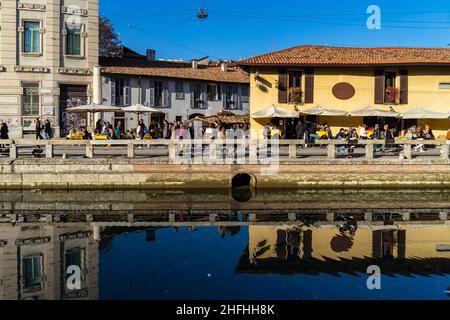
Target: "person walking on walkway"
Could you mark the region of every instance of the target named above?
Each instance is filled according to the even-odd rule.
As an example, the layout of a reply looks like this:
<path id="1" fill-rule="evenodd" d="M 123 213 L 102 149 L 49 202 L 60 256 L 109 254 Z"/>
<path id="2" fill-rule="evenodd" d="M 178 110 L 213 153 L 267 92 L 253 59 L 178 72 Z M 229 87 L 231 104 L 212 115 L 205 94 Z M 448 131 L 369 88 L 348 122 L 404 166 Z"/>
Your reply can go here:
<path id="1" fill-rule="evenodd" d="M 42 123 L 40 119 L 38 118 L 36 118 L 35 125 L 35 139 L 37 140 L 41 140 L 42 138 L 41 133 L 42 127 Z"/>
<path id="2" fill-rule="evenodd" d="M 51 124 L 49 120 L 47 118 L 44 123 L 44 139 L 49 140 L 51 139 L 52 131 Z"/>
<path id="3" fill-rule="evenodd" d="M 297 140 L 302 140 L 304 138 L 305 130 L 305 126 L 301 119 L 296 126 L 295 130 L 296 132 L 296 136 Z"/>

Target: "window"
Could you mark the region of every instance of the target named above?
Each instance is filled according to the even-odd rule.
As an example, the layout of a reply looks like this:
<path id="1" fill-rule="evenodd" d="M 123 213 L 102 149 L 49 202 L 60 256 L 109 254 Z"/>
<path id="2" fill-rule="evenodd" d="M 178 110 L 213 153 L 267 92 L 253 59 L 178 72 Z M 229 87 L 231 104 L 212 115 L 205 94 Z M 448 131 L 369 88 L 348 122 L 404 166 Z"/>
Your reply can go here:
<path id="1" fill-rule="evenodd" d="M 40 49 L 40 22 L 30 21 L 24 21 L 23 30 L 24 30 L 23 35 L 23 52 L 26 53 L 38 54 L 41 52 Z"/>
<path id="2" fill-rule="evenodd" d="M 163 82 L 159 81 L 155 81 L 154 84 L 155 104 L 153 105 L 159 107 L 163 106 Z"/>
<path id="3" fill-rule="evenodd" d="M 66 271 L 69 266 L 78 266 L 82 271 L 84 267 L 83 255 L 83 251 L 79 249 L 74 249 L 76 250 L 73 250 L 66 252 L 66 261 L 65 259 L 66 265 Z"/>
<path id="4" fill-rule="evenodd" d="M 22 109 L 22 114 L 24 117 L 29 116 L 39 116 L 39 107 L 40 103 L 39 88 L 39 83 L 24 83 L 23 86 Z"/>
<path id="5" fill-rule="evenodd" d="M 192 107 L 195 108 L 202 108 L 204 105 L 203 97 L 202 92 L 202 85 L 198 84 L 194 84 L 193 86 L 192 84 L 191 96 L 192 94 L 193 102 Z"/>
<path id="6" fill-rule="evenodd" d="M 23 259 L 23 282 L 24 288 L 31 288 L 40 285 L 42 280 L 42 256 L 40 255 L 33 256 L 27 257 Z"/>
<path id="7" fill-rule="evenodd" d="M 289 102 L 294 103 L 300 103 L 301 101 L 301 72 L 297 71 L 292 71 L 288 73 L 288 96 Z"/>
<path id="8" fill-rule="evenodd" d="M 208 101 L 218 101 L 219 99 L 219 93 L 218 86 L 214 84 L 208 84 L 207 87 L 207 97 Z"/>
<path id="9" fill-rule="evenodd" d="M 385 75 L 385 104 L 394 104 L 396 101 L 398 94 L 398 90 L 396 87 L 396 78 L 397 74 L 394 72 L 386 72 Z"/>
<path id="10" fill-rule="evenodd" d="M 233 86 L 225 86 L 224 89 L 225 99 L 224 104 L 224 108 L 227 109 L 237 109 L 238 105 L 237 107 L 236 103 L 237 87 Z"/>
<path id="11" fill-rule="evenodd" d="M 184 88 L 184 83 L 181 81 L 176 81 L 176 85 L 175 83 L 176 89 L 176 99 L 179 100 L 183 100 L 185 99 Z"/>
<path id="12" fill-rule="evenodd" d="M 80 27 L 71 26 L 67 28 L 66 54 L 68 55 L 73 56 L 81 56 L 81 27 Z"/>
<path id="13" fill-rule="evenodd" d="M 446 83 L 443 82 L 439 84 L 439 89 L 450 89 L 450 82 L 446 82 Z"/>
<path id="14" fill-rule="evenodd" d="M 119 78 L 115 78 L 117 79 L 112 79 L 111 96 L 111 101 L 112 105 L 121 106 L 127 106 L 131 104 L 131 94 L 130 81 L 129 79 Z"/>

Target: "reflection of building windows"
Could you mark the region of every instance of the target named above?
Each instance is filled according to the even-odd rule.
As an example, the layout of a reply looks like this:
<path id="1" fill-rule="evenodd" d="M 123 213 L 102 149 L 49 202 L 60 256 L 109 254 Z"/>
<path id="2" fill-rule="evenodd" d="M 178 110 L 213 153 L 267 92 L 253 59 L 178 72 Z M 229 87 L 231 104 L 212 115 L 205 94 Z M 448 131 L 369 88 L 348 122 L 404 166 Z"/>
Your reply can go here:
<path id="1" fill-rule="evenodd" d="M 66 54 L 70 56 L 81 56 L 81 27 L 72 26 L 69 28 L 67 28 L 66 43 Z"/>
<path id="2" fill-rule="evenodd" d="M 40 44 L 40 22 L 34 21 L 23 21 L 23 52 L 26 53 L 37 54 L 41 53 Z"/>
<path id="3" fill-rule="evenodd" d="M 40 287 L 42 280 L 42 260 L 43 260 L 41 255 L 36 255 L 32 256 L 23 258 L 23 287 L 27 289 L 36 287 Z"/>
<path id="4" fill-rule="evenodd" d="M 37 83 L 25 83 L 24 82 L 23 87 L 22 111 L 23 116 L 39 116 L 39 106 L 40 102 L 39 95 L 39 84 Z"/>
<path id="5" fill-rule="evenodd" d="M 66 265 L 66 271 L 69 266 L 78 266 L 82 271 L 84 268 L 84 250 L 82 249 L 72 249 L 74 250 L 67 251 L 65 256 L 66 260 L 65 259 Z"/>

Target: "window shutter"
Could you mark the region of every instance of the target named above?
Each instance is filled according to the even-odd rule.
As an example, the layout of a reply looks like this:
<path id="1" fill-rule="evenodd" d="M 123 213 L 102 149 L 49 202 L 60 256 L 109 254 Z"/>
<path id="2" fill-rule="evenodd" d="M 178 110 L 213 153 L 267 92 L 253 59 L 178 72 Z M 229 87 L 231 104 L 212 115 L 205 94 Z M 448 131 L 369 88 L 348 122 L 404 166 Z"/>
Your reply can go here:
<path id="1" fill-rule="evenodd" d="M 201 93 L 201 100 L 203 101 L 202 108 L 206 108 L 207 104 L 206 104 L 208 99 L 207 98 L 207 86 L 206 84 L 202 84 L 201 89 L 202 90 Z"/>
<path id="2" fill-rule="evenodd" d="M 169 83 L 166 80 L 163 84 L 163 107 L 167 108 L 170 107 L 171 102 L 170 99 Z"/>
<path id="3" fill-rule="evenodd" d="M 148 92 L 149 90 L 149 106 L 154 107 L 155 105 L 155 86 L 154 81 L 150 81 L 150 86 Z"/>
<path id="4" fill-rule="evenodd" d="M 278 99 L 279 103 L 287 103 L 288 101 L 288 94 L 287 90 L 288 84 L 288 77 L 287 70 L 285 69 L 280 69 L 279 71 L 278 90 Z"/>
<path id="5" fill-rule="evenodd" d="M 408 71 L 406 70 L 401 70 L 400 73 L 400 104 L 408 104 L 408 85 L 409 87 Z"/>
<path id="6" fill-rule="evenodd" d="M 227 107 L 227 88 L 226 86 L 222 86 L 222 96 L 223 108 L 226 109 Z"/>
<path id="7" fill-rule="evenodd" d="M 406 256 L 406 230 L 398 230 L 397 239 L 398 257 L 400 259 L 404 259 Z"/>
<path id="8" fill-rule="evenodd" d="M 304 102 L 307 103 L 313 103 L 314 101 L 314 74 L 313 69 L 308 69 L 306 70 L 305 71 L 305 89 Z"/>
<path id="9" fill-rule="evenodd" d="M 116 104 L 117 106 L 116 99 L 116 79 L 112 79 L 110 80 L 111 88 L 111 105 L 115 106 Z"/>
<path id="10" fill-rule="evenodd" d="M 195 98 L 194 91 L 195 89 L 193 84 L 190 84 L 190 104 L 191 108 L 194 108 L 195 107 L 195 103 L 194 98 Z"/>
<path id="11" fill-rule="evenodd" d="M 383 70 L 378 69 L 376 70 L 375 71 L 375 104 L 384 104 L 384 86 L 385 78 Z"/>

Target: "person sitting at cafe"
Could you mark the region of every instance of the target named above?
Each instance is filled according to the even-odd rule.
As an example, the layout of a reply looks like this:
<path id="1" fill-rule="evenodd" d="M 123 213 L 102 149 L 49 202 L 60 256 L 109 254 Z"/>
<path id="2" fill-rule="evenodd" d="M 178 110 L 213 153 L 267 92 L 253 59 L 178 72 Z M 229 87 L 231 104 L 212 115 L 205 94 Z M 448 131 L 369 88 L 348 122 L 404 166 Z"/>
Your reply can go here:
<path id="1" fill-rule="evenodd" d="M 365 139 L 363 140 L 367 139 L 367 127 L 364 123 L 362 126 L 359 126 L 359 130 L 358 134 L 360 139 Z"/>
<path id="2" fill-rule="evenodd" d="M 280 139 L 282 135 L 281 131 L 277 126 L 273 126 L 273 127 L 270 131 L 271 139 L 275 138 L 276 139 Z"/>
<path id="3" fill-rule="evenodd" d="M 331 140 L 333 137 L 333 135 L 330 127 L 328 123 L 324 123 L 322 131 L 326 132 L 326 136 L 322 137 L 325 139 Z"/>
<path id="4" fill-rule="evenodd" d="M 92 136 L 91 135 L 86 128 L 87 127 L 82 127 L 81 130 L 81 134 L 82 140 L 92 140 Z"/>

